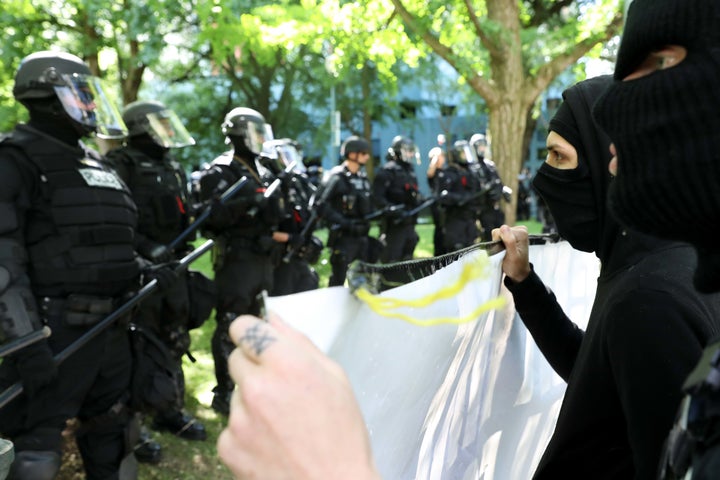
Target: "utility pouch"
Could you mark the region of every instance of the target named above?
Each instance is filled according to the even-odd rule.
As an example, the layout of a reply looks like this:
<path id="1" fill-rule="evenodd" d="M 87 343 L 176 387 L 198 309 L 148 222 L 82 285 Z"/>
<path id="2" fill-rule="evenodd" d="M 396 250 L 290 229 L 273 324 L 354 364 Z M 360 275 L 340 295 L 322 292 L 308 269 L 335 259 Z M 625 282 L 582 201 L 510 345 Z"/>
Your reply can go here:
<path id="1" fill-rule="evenodd" d="M 167 347 L 150 331 L 136 324 L 130 324 L 128 330 L 133 358 L 132 376 L 130 390 L 131 396 L 130 405 L 135 411 L 146 412 L 158 412 L 178 409 L 182 404 L 179 372 L 177 370 L 176 363 Z"/>
<path id="2" fill-rule="evenodd" d="M 188 320 L 188 329 L 200 328 L 210 316 L 212 311 L 216 306 L 217 298 L 217 288 L 214 281 L 198 271 L 187 271 L 187 283 L 190 308 Z"/>

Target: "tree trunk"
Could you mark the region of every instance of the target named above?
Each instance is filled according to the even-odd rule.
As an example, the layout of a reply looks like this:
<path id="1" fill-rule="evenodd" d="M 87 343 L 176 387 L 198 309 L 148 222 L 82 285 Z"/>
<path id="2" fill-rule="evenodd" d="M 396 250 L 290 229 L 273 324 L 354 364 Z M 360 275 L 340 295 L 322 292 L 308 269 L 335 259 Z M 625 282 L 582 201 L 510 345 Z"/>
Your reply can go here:
<path id="1" fill-rule="evenodd" d="M 491 133 L 491 146 L 492 158 L 496 165 L 504 184 L 513 189 L 512 201 L 509 203 L 505 202 L 504 207 L 507 224 L 511 225 L 515 224 L 516 216 L 518 174 L 522 160 L 522 154 L 523 144 L 522 140 L 526 124 L 526 116 L 527 106 L 522 104 L 519 98 L 506 98 L 500 104 L 490 108 L 489 125 Z"/>

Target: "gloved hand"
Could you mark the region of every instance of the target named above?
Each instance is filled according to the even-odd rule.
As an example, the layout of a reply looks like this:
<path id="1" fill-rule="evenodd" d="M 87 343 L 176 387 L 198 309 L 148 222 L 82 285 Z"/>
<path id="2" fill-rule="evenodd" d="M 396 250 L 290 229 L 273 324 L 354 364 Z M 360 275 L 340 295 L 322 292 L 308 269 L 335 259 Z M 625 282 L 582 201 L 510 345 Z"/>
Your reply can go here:
<path id="1" fill-rule="evenodd" d="M 349 231 L 352 235 L 357 236 L 362 236 L 366 235 L 369 231 L 369 224 L 363 221 L 352 220 Z"/>
<path id="2" fill-rule="evenodd" d="M 166 263 L 173 260 L 173 256 L 172 251 L 162 244 L 152 242 L 148 242 L 138 248 L 138 252 L 144 257 L 150 260 L 154 263 Z"/>
<path id="3" fill-rule="evenodd" d="M 212 222 L 225 224 L 226 223 L 230 223 L 232 220 L 232 213 L 230 207 L 226 204 L 220 202 L 219 198 L 213 198 L 209 208 L 210 208 L 210 221 Z"/>
<path id="4" fill-rule="evenodd" d="M 180 262 L 170 262 L 161 264 L 153 265 L 144 269 L 143 272 L 143 283 L 146 284 L 153 280 L 157 280 L 157 285 L 162 292 L 167 292 L 175 283 L 179 277 L 179 273 L 175 270 L 179 263 Z"/>
<path id="5" fill-rule="evenodd" d="M 303 238 L 300 234 L 295 233 L 297 234 L 290 234 L 288 240 L 287 244 L 292 248 L 297 251 L 304 243 Z"/>
<path id="6" fill-rule="evenodd" d="M 43 339 L 22 349 L 15 354 L 17 372 L 22 382 L 25 392 L 30 396 L 36 394 L 40 389 L 49 384 L 57 378 L 57 366 L 53 358 L 53 354 L 46 340 Z"/>

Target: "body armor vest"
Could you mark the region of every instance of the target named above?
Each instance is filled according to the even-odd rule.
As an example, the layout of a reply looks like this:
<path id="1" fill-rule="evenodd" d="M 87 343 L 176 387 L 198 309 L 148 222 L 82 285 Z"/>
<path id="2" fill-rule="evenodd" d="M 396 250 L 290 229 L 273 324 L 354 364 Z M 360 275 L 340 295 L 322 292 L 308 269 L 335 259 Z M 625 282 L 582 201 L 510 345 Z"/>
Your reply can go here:
<path id="1" fill-rule="evenodd" d="M 389 204 L 402 204 L 409 208 L 417 207 L 418 189 L 418 184 L 416 175 L 412 166 L 405 167 L 392 160 L 386 164 L 384 168 L 389 174 L 390 180 L 390 184 L 386 190 L 386 199 Z"/>
<path id="2" fill-rule="evenodd" d="M 128 190 L 114 173 L 106 168 L 89 152 L 44 138 L 20 126 L 7 144 L 20 148 L 29 160 L 39 171 L 39 198 L 35 198 L 27 214 L 26 244 L 29 255 L 29 273 L 35 296 L 62 297 L 72 294 L 118 296 L 137 286 L 139 267 L 135 260 L 133 245 L 134 230 L 137 220 L 137 210 Z"/>
<path id="3" fill-rule="evenodd" d="M 353 175 L 348 169 L 343 166 L 336 166 L 331 171 L 331 175 L 338 175 L 341 179 L 336 185 L 330 200 L 333 209 L 340 213 L 345 217 L 349 219 L 361 219 L 372 212 L 371 186 L 364 172 L 360 171 Z"/>
<path id="4" fill-rule="evenodd" d="M 167 244 L 174 240 L 188 225 L 188 191 L 186 175 L 179 164 L 168 157 L 158 160 L 154 160 L 136 148 L 127 147 L 110 154 L 123 163 L 127 172 L 125 181 L 131 191 L 139 212 L 139 218 L 137 231 L 157 243 Z"/>
<path id="5" fill-rule="evenodd" d="M 282 218 L 282 210 L 283 206 L 280 200 L 281 194 L 279 189 L 263 204 L 257 201 L 264 193 L 269 183 L 265 177 L 265 170 L 256 174 L 234 158 L 232 154 L 224 154 L 214 160 L 210 168 L 216 167 L 212 174 L 223 176 L 216 184 L 224 187 L 210 194 L 220 196 L 223 191 L 243 177 L 247 177 L 249 181 L 230 200 L 227 204 L 232 208 L 233 203 L 241 204 L 242 213 L 234 217 L 233 223 L 223 229 L 225 234 L 231 238 L 254 238 L 260 236 L 269 236 Z"/>

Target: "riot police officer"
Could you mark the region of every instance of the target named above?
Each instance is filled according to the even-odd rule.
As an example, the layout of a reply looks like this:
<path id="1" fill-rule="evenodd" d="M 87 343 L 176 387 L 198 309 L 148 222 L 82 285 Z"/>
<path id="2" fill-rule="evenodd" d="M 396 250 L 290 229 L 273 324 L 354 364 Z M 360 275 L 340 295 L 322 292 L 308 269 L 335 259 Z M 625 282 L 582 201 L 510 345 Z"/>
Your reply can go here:
<path id="1" fill-rule="evenodd" d="M 366 140 L 356 136 L 349 136 L 341 146 L 342 164 L 333 168 L 317 192 L 317 197 L 326 199 L 320 207 L 324 218 L 329 227 L 328 247 L 332 248 L 331 259 L 332 273 L 328 283 L 329 286 L 341 286 L 345 283 L 347 269 L 350 263 L 357 259 L 367 261 L 370 257 L 370 241 L 368 235 L 370 225 L 367 217 L 372 211 L 371 185 L 363 169 L 369 158 L 370 146 Z"/>
<path id="2" fill-rule="evenodd" d="M 130 133 L 125 146 L 109 151 L 106 157 L 129 188 L 139 211 L 139 221 L 136 233 L 136 250 L 144 259 L 155 264 L 178 260 L 192 248 L 187 243 L 171 249 L 167 246 L 189 225 L 191 209 L 187 176 L 183 168 L 171 156 L 170 149 L 184 147 L 195 143 L 173 110 L 158 101 L 137 101 L 127 105 L 123 111 L 123 119 Z M 170 407 L 155 406 L 153 428 L 166 431 L 189 440 L 205 440 L 206 434 L 204 426 L 191 416 L 183 411 L 185 391 L 182 358 L 190 347 L 190 303 L 187 278 L 184 274 L 161 295 L 155 295 L 144 301 L 136 311 L 134 322 L 151 332 L 166 345 L 174 361 L 173 369 L 177 380 L 176 391 L 177 397 Z"/>
<path id="3" fill-rule="evenodd" d="M 467 141 L 461 140 L 455 142 L 453 146 L 448 152 L 448 167 L 437 172 L 438 189 L 440 193 L 439 203 L 445 208 L 445 218 L 443 235 L 445 251 L 450 252 L 472 245 L 478 239 L 479 233 L 476 223 L 476 219 L 480 210 L 484 193 L 480 179 L 470 169 L 469 165 L 474 154 Z"/>
<path id="4" fill-rule="evenodd" d="M 419 152 L 413 140 L 407 137 L 399 135 L 394 137 L 388 150 L 387 162 L 377 173 L 372 185 L 373 197 L 376 207 L 386 211 L 382 221 L 381 230 L 385 245 L 380 256 L 380 262 L 387 263 L 412 259 L 415 247 L 420 239 L 414 229 L 417 221 L 417 214 L 408 213 L 419 204 L 418 183 L 414 167 L 420 163 Z"/>
<path id="5" fill-rule="evenodd" d="M 296 141 L 285 138 L 265 142 L 261 163 L 267 167 L 281 182 L 280 187 L 283 195 L 284 211 L 277 230 L 273 234 L 273 239 L 281 245 L 283 259 L 274 270 L 273 288 L 269 293 L 273 296 L 286 295 L 319 288 L 319 274 L 310 266 L 318 261 L 323 248 L 322 240 L 312 235 L 313 225 L 307 225 L 311 220 L 310 202 L 315 189 L 304 172 L 305 168 L 302 159 L 302 151 Z"/>
<path id="6" fill-rule="evenodd" d="M 53 331 L 50 338 L 7 358 L 0 367 L 0 389 L 21 378 L 25 393 L 0 410 L 0 430 L 15 443 L 16 457 L 9 477 L 34 480 L 53 479 L 61 466 L 62 434 L 68 419 L 77 418 L 81 424 L 75 436 L 88 479 L 117 478 L 122 458 L 128 457 L 126 435 L 130 416 L 126 406 L 131 370 L 131 359 L 125 322 L 118 321 L 73 354 L 56 369 L 52 356 L 66 349 L 125 300 L 125 294 L 138 287 L 140 270 L 133 248 L 137 211 L 129 191 L 115 173 L 102 164 L 98 155 L 79 140 L 94 133 L 106 136 L 123 135 L 124 126 L 116 108 L 108 103 L 99 81 L 80 58 L 66 53 L 43 51 L 24 57 L 16 73 L 13 94 L 29 111 L 30 122 L 18 125 L 0 146 L 0 330 L 9 340 L 46 325 Z"/>
<path id="7" fill-rule="evenodd" d="M 229 337 L 228 329 L 231 322 L 240 314 L 260 315 L 260 303 L 257 296 L 263 291 L 271 291 L 273 282 L 273 268 L 279 262 L 280 251 L 273 237 L 282 213 L 279 193 L 265 195 L 266 189 L 272 179 L 257 161 L 265 141 L 272 139 L 272 129 L 259 112 L 251 108 L 237 107 L 227 113 L 221 128 L 232 149 L 216 158 L 201 174 L 199 181 L 201 199 L 205 201 L 216 199 L 230 187 L 243 179 L 242 188 L 225 204 L 215 202 L 212 207 L 213 212 L 206 223 L 205 234 L 214 239 L 213 265 L 218 293 L 218 302 L 216 312 L 216 327 L 212 340 L 212 348 L 217 384 L 214 389 L 213 408 L 220 413 L 227 415 L 234 384 L 228 372 L 227 359 L 235 345 Z"/>
<path id="8" fill-rule="evenodd" d="M 430 149 L 428 153 L 428 167 L 426 173 L 427 181 L 433 196 L 437 199 L 439 195 L 439 171 L 445 168 L 446 162 L 445 153 L 442 147 L 437 146 Z M 435 257 L 446 253 L 445 248 L 443 234 L 445 219 L 444 207 L 437 201 L 431 205 L 431 210 L 434 228 L 433 231 L 433 253 Z"/>
<path id="9" fill-rule="evenodd" d="M 509 187 L 505 187 L 493 161 L 489 159 L 487 155 L 488 144 L 485 134 L 478 133 L 471 136 L 469 144 L 473 147 L 477 161 L 470 163 L 471 170 L 479 177 L 480 181 L 487 193 L 483 199 L 481 208 L 479 212 L 479 219 L 481 224 L 483 241 L 490 241 L 492 229 L 498 228 L 505 223 L 505 215 L 501 207 L 500 202 L 503 198 L 510 202 L 509 195 L 510 191 Z"/>

